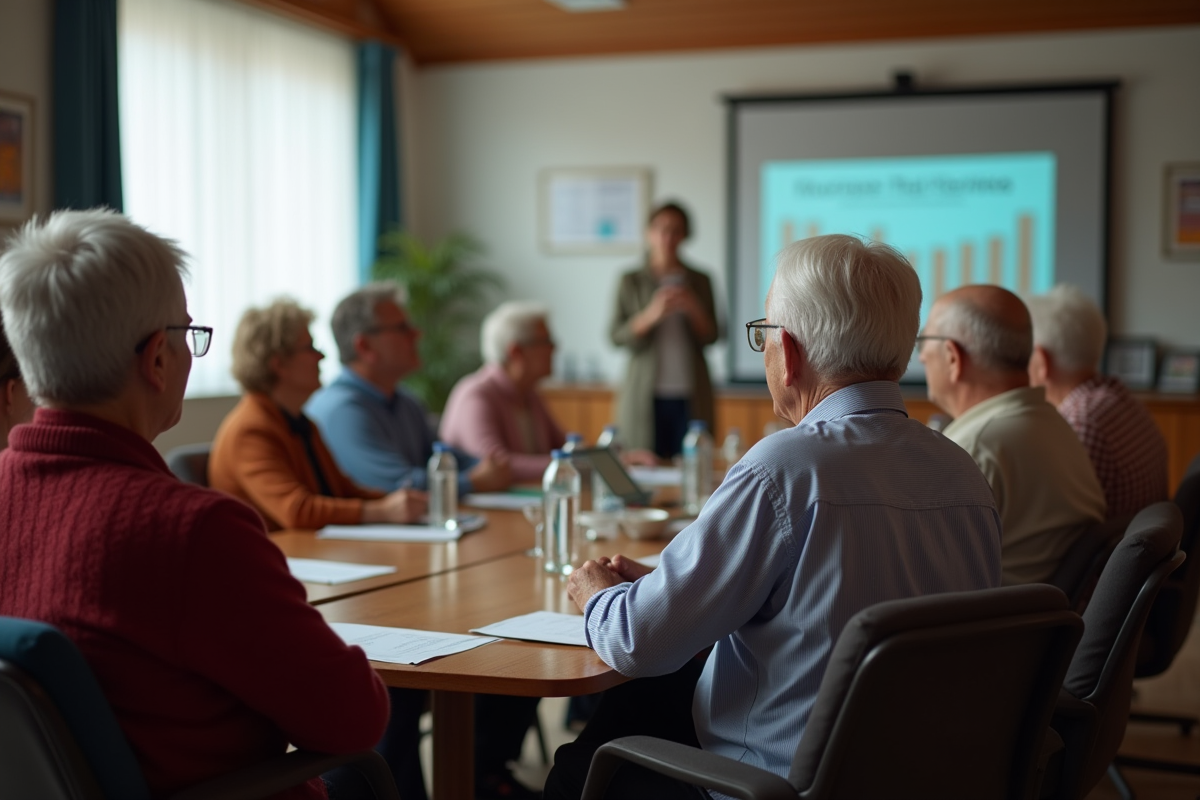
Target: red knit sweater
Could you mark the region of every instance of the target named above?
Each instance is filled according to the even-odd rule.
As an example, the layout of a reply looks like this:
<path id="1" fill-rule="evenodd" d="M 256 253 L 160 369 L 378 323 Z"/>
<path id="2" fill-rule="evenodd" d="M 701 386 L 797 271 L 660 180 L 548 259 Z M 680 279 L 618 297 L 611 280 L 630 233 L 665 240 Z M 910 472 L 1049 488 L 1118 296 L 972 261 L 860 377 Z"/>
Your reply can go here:
<path id="1" fill-rule="evenodd" d="M 58 627 L 78 645 L 96 674 L 156 796 L 282 753 L 289 742 L 303 749 L 337 753 L 369 749 L 380 738 L 389 712 L 386 691 L 359 648 L 346 646 L 306 601 L 303 587 L 289 575 L 283 555 L 266 537 L 261 519 L 251 508 L 218 492 L 179 482 L 150 444 L 128 430 L 87 415 L 39 409 L 32 424 L 13 429 L 9 449 L 0 455 L 0 614 L 43 620 Z M 311 798 L 325 795 L 317 780 L 285 796 Z"/>

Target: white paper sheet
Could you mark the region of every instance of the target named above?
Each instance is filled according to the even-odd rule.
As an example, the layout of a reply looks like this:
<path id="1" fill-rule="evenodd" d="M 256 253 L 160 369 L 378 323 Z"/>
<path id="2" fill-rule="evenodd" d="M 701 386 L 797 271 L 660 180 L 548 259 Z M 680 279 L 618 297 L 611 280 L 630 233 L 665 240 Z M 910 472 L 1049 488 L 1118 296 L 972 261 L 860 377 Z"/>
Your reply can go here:
<path id="1" fill-rule="evenodd" d="M 288 569 L 294 577 L 302 581 L 332 585 L 346 583 L 396 572 L 395 566 L 361 564 L 323 560 L 296 558 L 287 558 Z"/>
<path id="2" fill-rule="evenodd" d="M 652 554 L 635 559 L 636 562 L 651 568 L 656 568 L 659 564 L 660 558 L 660 554 Z"/>
<path id="3" fill-rule="evenodd" d="M 474 514 L 459 515 L 460 526 L 454 530 L 427 525 L 392 525 L 378 524 L 343 526 L 327 526 L 318 531 L 317 538 L 364 541 L 431 543 L 456 541 L 465 533 L 480 529 L 487 521 L 482 515 Z"/>
<path id="4" fill-rule="evenodd" d="M 472 493 L 465 496 L 462 500 L 463 505 L 486 509 L 503 510 L 520 510 L 529 505 L 539 505 L 542 501 L 538 495 L 502 492 L 494 493 Z"/>
<path id="5" fill-rule="evenodd" d="M 541 611 L 512 618 L 477 629 L 471 629 L 475 633 L 506 638 L 571 645 L 587 646 L 584 618 L 580 615 Z"/>
<path id="6" fill-rule="evenodd" d="M 348 623 L 333 622 L 329 625 L 346 643 L 361 646 L 370 660 L 391 663 L 417 665 L 433 659 L 469 650 L 496 641 L 494 638 Z"/>
<path id="7" fill-rule="evenodd" d="M 633 466 L 628 469 L 631 478 L 643 489 L 661 487 L 678 486 L 682 485 L 682 469 L 673 467 L 655 467 Z"/>

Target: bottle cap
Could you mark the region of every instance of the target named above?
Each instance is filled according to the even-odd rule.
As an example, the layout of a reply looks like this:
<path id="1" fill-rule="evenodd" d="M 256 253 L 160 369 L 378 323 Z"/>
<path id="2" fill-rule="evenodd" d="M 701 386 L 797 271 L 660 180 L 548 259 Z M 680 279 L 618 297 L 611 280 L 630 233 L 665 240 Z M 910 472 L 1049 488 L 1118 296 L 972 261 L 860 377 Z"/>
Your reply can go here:
<path id="1" fill-rule="evenodd" d="M 691 420 L 688 425 L 688 430 L 703 430 L 707 429 L 707 423 L 703 420 Z"/>
<path id="2" fill-rule="evenodd" d="M 433 452 L 438 453 L 445 452 L 449 450 L 449 446 L 439 440 L 433 444 L 432 448 Z"/>
<path id="3" fill-rule="evenodd" d="M 566 458 L 568 454 L 561 449 L 554 449 L 551 453 L 552 459 L 556 460 L 560 460 Z"/>
<path id="4" fill-rule="evenodd" d="M 582 434 L 575 432 L 571 432 L 566 434 L 566 441 L 578 443 L 583 441 L 583 437 Z"/>

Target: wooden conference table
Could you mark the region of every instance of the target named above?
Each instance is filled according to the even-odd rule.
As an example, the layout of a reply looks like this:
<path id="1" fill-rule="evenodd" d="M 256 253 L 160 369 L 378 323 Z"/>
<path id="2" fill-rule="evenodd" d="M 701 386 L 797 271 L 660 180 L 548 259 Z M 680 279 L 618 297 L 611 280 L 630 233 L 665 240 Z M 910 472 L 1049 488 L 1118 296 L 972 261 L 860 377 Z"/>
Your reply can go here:
<path id="1" fill-rule="evenodd" d="M 310 598 L 328 621 L 461 633 L 515 616 L 539 610 L 579 613 L 566 595 L 564 580 L 542 572 L 540 559 L 524 555 L 534 540 L 532 527 L 515 511 L 487 511 L 488 526 L 451 544 L 404 544 L 316 539 L 311 532 L 283 532 L 271 535 L 288 556 L 396 565 L 397 573 L 339 586 L 306 584 Z M 413 666 L 372 662 L 387 685 L 431 690 L 433 719 L 433 795 L 435 800 L 467 799 L 474 796 L 474 693 L 532 696 L 571 696 L 601 691 L 626 680 L 585 647 L 502 640 L 475 649 Z M 588 545 L 588 558 L 620 552 L 635 558 L 660 552 L 666 541 L 636 541 L 620 538 Z"/>

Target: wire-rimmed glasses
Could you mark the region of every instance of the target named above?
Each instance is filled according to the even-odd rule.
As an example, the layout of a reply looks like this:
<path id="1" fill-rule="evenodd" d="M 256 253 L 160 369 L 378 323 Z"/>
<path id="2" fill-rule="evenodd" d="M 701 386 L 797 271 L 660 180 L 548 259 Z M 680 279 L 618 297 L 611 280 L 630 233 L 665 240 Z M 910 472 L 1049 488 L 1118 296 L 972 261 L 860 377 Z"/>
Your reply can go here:
<path id="1" fill-rule="evenodd" d="M 756 352 L 764 352 L 766 341 L 766 335 L 763 329 L 775 329 L 782 328 L 782 325 L 766 323 L 766 317 L 745 323 L 747 331 L 747 337 L 750 348 Z"/>

